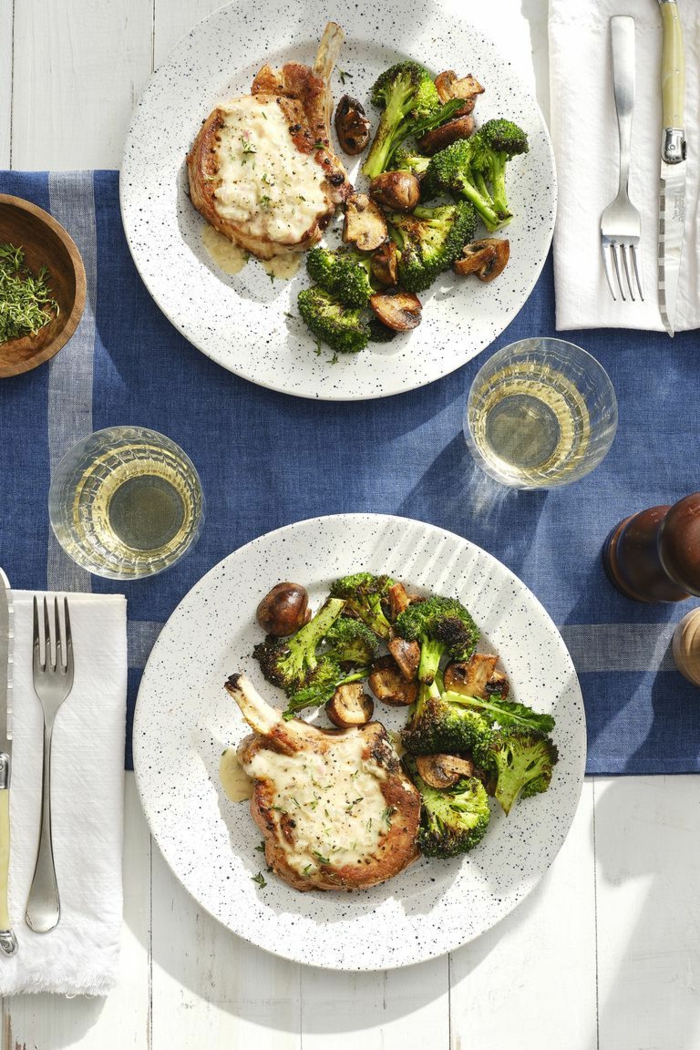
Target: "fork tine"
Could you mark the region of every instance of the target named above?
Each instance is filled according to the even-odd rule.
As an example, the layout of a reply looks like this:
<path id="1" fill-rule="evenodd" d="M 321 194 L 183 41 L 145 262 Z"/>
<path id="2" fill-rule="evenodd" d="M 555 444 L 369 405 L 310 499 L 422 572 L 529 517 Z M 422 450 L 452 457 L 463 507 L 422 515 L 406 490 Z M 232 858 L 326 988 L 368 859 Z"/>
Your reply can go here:
<path id="1" fill-rule="evenodd" d="M 64 607 L 66 654 L 66 670 L 70 675 L 73 671 L 73 648 L 68 599 L 64 596 Z"/>
<path id="2" fill-rule="evenodd" d="M 624 292 L 624 287 L 622 283 L 616 246 L 613 242 L 611 245 L 611 254 L 615 273 L 617 281 L 617 286 L 619 290 L 620 296 L 623 302 L 627 301 Z"/>
<path id="3" fill-rule="evenodd" d="M 627 282 L 631 300 L 636 302 L 628 265 L 627 250 L 625 244 L 621 244 L 620 248 L 620 252 L 622 259 L 623 268 Z"/>
<path id="4" fill-rule="evenodd" d="M 635 246 L 631 245 L 629 249 L 632 263 L 633 272 L 635 277 L 640 300 L 644 302 L 644 296 L 639 273 Z"/>
<path id="5" fill-rule="evenodd" d="M 54 602 L 55 641 L 55 668 L 59 671 L 63 671 L 62 645 L 58 603 L 57 597 L 55 595 Z"/>
<path id="6" fill-rule="evenodd" d="M 33 598 L 33 663 L 34 673 L 44 670 L 45 664 L 42 664 L 40 656 L 39 621 L 37 597 L 35 595 Z"/>
<path id="7" fill-rule="evenodd" d="M 43 607 L 44 611 L 44 645 L 45 649 L 44 668 L 56 669 L 55 667 L 51 652 L 51 636 L 49 619 L 48 604 L 46 597 L 44 597 Z"/>
<path id="8" fill-rule="evenodd" d="M 606 249 L 610 247 L 612 253 L 612 245 L 608 245 L 604 243 L 602 246 L 602 251 L 605 274 L 610 292 L 614 302 L 617 298 L 613 285 L 612 278 L 608 256 Z"/>

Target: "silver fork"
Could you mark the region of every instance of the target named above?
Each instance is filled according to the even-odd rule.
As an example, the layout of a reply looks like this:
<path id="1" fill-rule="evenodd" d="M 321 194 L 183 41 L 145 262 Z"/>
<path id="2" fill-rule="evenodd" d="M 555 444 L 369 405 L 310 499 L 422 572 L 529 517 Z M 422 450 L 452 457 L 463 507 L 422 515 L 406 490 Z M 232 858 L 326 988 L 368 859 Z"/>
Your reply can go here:
<path id="1" fill-rule="evenodd" d="M 610 19 L 612 46 L 613 86 L 618 123 L 620 156 L 618 195 L 602 213 L 600 225 L 602 250 L 606 278 L 613 300 L 617 302 L 616 287 L 622 300 L 626 302 L 624 275 L 631 300 L 635 301 L 635 284 L 640 300 L 644 299 L 637 258 L 641 242 L 641 221 L 639 212 L 630 201 L 628 193 L 632 121 L 635 93 L 635 32 L 634 19 L 628 16 L 614 16 Z"/>
<path id="2" fill-rule="evenodd" d="M 57 926 L 60 916 L 60 902 L 53 855 L 51 825 L 51 789 L 50 785 L 52 733 L 56 714 L 73 687 L 74 663 L 68 601 L 64 597 L 65 627 L 65 664 L 63 658 L 63 647 L 59 616 L 58 599 L 54 597 L 54 657 L 52 661 L 49 615 L 47 599 L 43 601 L 43 640 L 44 658 L 42 662 L 39 615 L 37 600 L 34 596 L 33 609 L 33 678 L 35 692 L 42 705 L 44 717 L 44 738 L 40 835 L 37 859 L 26 908 L 25 919 L 29 927 L 37 933 L 46 933 Z"/>

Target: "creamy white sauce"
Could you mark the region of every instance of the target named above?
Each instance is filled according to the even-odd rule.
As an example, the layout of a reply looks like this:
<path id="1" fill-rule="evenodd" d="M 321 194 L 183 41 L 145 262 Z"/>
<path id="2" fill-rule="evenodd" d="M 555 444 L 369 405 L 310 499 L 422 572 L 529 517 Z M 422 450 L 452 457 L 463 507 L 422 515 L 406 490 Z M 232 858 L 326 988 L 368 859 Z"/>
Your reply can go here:
<path id="1" fill-rule="evenodd" d="M 284 280 L 289 279 L 295 275 L 299 269 L 301 262 L 301 253 L 278 255 L 268 260 L 260 260 L 263 267 L 270 276 Z"/>
<path id="2" fill-rule="evenodd" d="M 254 785 L 252 780 L 243 768 L 239 757 L 234 749 L 229 748 L 222 753 L 219 764 L 219 778 L 223 789 L 228 798 L 235 802 L 243 801 L 252 797 Z"/>
<path id="3" fill-rule="evenodd" d="M 306 750 L 293 755 L 285 755 L 263 748 L 243 767 L 250 777 L 274 781 L 277 807 L 273 814 L 277 821 L 292 819 L 295 824 L 293 831 L 293 846 L 285 846 L 284 834 L 280 834 L 276 840 L 285 849 L 289 865 L 302 875 L 311 875 L 325 862 L 336 868 L 361 862 L 376 850 L 389 829 L 392 817 L 381 790 L 381 783 L 386 777 L 385 770 L 375 763 L 362 758 L 366 739 L 357 731 L 347 730 L 324 754 Z"/>
<path id="4" fill-rule="evenodd" d="M 213 261 L 225 272 L 232 275 L 240 272 L 248 260 L 249 256 L 247 252 L 226 238 L 210 225 L 205 225 L 202 231 L 202 238 L 204 245 Z"/>
<path id="5" fill-rule="evenodd" d="M 285 243 L 294 246 L 320 215 L 327 210 L 327 199 L 323 188 L 324 172 L 312 155 L 301 153 L 293 143 L 285 114 L 274 99 L 251 95 L 231 100 L 222 106 L 224 123 L 219 132 L 217 175 L 220 181 L 215 191 L 218 214 L 237 225 L 244 225 L 248 234 L 257 238 L 268 238 L 284 249 Z"/>

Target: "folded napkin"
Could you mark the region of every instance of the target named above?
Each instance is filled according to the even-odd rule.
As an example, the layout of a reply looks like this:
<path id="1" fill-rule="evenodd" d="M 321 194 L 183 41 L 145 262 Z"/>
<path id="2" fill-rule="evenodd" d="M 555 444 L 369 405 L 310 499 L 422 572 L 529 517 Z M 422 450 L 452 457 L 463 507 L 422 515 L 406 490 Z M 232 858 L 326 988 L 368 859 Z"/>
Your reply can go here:
<path id="1" fill-rule="evenodd" d="M 115 983 L 122 921 L 122 856 L 125 716 L 127 665 L 126 634 L 126 600 L 121 596 L 74 594 L 69 596 L 74 655 L 74 686 L 55 720 L 52 751 L 52 813 L 53 847 L 61 905 L 59 926 L 47 934 L 34 934 L 23 920 L 37 853 L 41 798 L 43 727 L 42 709 L 32 685 L 32 593 L 14 590 L 15 629 L 13 695 L 13 745 L 11 791 L 11 839 L 8 909 L 20 949 L 13 958 L 0 957 L 0 996 L 29 992 L 105 995 Z"/>
<path id="2" fill-rule="evenodd" d="M 559 202 L 554 244 L 556 305 L 556 325 L 558 330 L 611 327 L 663 330 L 658 308 L 657 279 L 657 234 L 661 135 L 660 71 L 662 42 L 661 19 L 656 0 L 550 0 L 550 58 L 551 122 L 559 185 Z M 606 284 L 601 256 L 599 222 L 601 213 L 617 192 L 619 155 L 617 123 L 613 96 L 609 18 L 620 13 L 635 18 L 636 62 L 636 101 L 632 132 L 630 196 L 642 217 L 642 279 L 646 302 L 613 302 Z M 685 231 L 675 326 L 677 331 L 700 328 L 698 201 L 700 182 L 700 5 L 696 0 L 677 0 L 684 31 L 686 79 L 685 125 L 688 148 Z"/>

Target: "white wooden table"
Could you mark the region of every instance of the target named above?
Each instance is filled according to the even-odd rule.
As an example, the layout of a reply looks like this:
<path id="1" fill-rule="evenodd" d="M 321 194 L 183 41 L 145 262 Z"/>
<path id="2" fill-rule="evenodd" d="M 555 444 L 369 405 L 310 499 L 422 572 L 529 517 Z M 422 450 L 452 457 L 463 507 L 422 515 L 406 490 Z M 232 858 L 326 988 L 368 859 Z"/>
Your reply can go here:
<path id="1" fill-rule="evenodd" d="M 555 864 L 530 897 L 501 925 L 452 955 L 404 970 L 362 975 L 330 973 L 281 961 L 242 942 L 201 911 L 170 873 L 147 831 L 131 773 L 126 784 L 123 948 L 119 986 L 105 1001 L 27 995 L 3 1002 L 2 1050 L 127 1050 L 202 1050 L 216 1047 L 302 1050 L 470 1050 L 507 1047 L 522 1050 L 694 1050 L 700 1045 L 700 777 L 587 779 L 572 830 Z M 152 70 L 193 24 L 219 6 L 220 0 L 0 0 L 0 164 L 20 169 L 118 168 L 131 109 Z M 493 0 L 487 5 L 468 4 L 469 17 L 486 31 L 496 25 L 502 47 L 527 76 L 535 72 L 538 95 L 547 114 L 547 0 Z"/>

